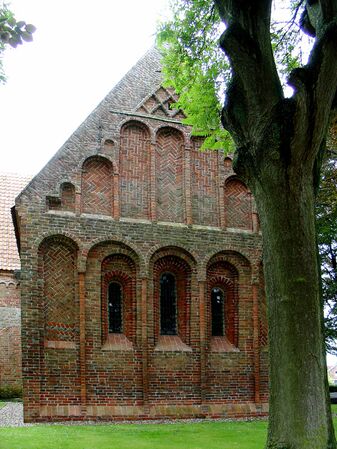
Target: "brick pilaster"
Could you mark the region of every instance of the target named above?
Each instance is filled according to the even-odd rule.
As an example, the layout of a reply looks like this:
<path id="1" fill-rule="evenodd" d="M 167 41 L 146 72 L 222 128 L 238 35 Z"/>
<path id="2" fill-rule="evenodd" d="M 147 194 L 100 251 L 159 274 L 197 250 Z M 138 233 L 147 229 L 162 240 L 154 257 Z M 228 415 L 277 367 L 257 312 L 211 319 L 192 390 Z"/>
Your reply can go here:
<path id="1" fill-rule="evenodd" d="M 260 403 L 260 366 L 259 343 L 259 317 L 258 294 L 258 283 L 253 281 L 252 287 L 253 305 L 253 354 L 254 360 L 254 383 L 255 403 Z"/>
<path id="2" fill-rule="evenodd" d="M 119 172 L 115 172 L 113 176 L 113 208 L 112 215 L 115 219 L 119 219 L 120 217 L 120 203 L 119 199 L 120 195 L 119 188 Z"/>
<path id="3" fill-rule="evenodd" d="M 206 328 L 206 297 L 205 299 L 206 291 L 206 281 L 202 280 L 204 281 L 199 281 L 199 308 L 200 324 L 199 322 L 200 330 L 200 371 L 201 393 L 201 401 L 205 403 L 206 396 L 207 374 L 207 362 L 206 347 L 207 343 Z"/>
<path id="4" fill-rule="evenodd" d="M 149 200 L 150 204 L 149 208 L 150 212 L 150 217 L 148 218 L 152 221 L 156 221 L 157 217 L 156 206 L 156 144 L 155 142 L 151 142 L 150 149 L 150 177 L 149 181 L 150 185 L 149 190 Z"/>
<path id="5" fill-rule="evenodd" d="M 191 187 L 191 156 L 190 147 L 185 147 L 184 156 L 184 181 L 185 203 L 185 221 L 188 225 L 192 224 L 192 210 Z"/>
<path id="6" fill-rule="evenodd" d="M 86 410 L 86 361 L 85 344 L 86 346 L 85 337 L 86 339 L 85 332 L 85 273 L 83 272 L 78 273 L 79 293 L 79 303 L 80 307 L 79 316 L 80 321 L 79 325 L 80 333 L 80 375 L 81 397 L 81 402 L 82 414 L 85 414 Z"/>
<path id="7" fill-rule="evenodd" d="M 147 277 L 142 279 L 141 298 L 142 307 L 141 318 L 141 324 L 142 346 L 142 376 L 143 398 L 143 405 L 148 406 L 149 385 L 148 372 L 148 340 L 147 317 L 147 301 L 148 281 Z"/>

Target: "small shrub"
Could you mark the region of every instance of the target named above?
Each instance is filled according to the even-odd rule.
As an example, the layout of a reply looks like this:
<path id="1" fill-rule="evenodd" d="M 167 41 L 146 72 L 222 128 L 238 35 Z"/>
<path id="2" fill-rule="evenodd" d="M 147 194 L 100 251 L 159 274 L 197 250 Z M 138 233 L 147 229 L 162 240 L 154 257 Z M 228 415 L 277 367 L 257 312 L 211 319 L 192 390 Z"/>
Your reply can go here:
<path id="1" fill-rule="evenodd" d="M 19 385 L 14 385 L 12 386 L 8 386 L 0 387 L 0 399 L 7 399 L 18 398 L 22 398 L 22 387 Z"/>

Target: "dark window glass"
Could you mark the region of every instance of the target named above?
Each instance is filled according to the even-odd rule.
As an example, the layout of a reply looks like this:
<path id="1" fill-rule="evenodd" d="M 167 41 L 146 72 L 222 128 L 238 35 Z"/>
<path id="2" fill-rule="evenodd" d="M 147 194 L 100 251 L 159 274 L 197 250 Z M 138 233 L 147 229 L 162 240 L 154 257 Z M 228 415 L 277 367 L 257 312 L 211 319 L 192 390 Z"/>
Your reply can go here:
<path id="1" fill-rule="evenodd" d="M 224 336 L 224 292 L 220 288 L 216 287 L 211 290 L 211 306 L 212 328 L 212 336 Z"/>
<path id="2" fill-rule="evenodd" d="M 176 288 L 176 284 L 175 277 L 170 273 L 163 273 L 160 278 L 160 331 L 161 335 L 177 335 L 177 307 Z"/>
<path id="3" fill-rule="evenodd" d="M 109 328 L 109 333 L 122 333 L 122 292 L 121 285 L 115 282 L 109 283 L 108 294 L 108 306 Z"/>

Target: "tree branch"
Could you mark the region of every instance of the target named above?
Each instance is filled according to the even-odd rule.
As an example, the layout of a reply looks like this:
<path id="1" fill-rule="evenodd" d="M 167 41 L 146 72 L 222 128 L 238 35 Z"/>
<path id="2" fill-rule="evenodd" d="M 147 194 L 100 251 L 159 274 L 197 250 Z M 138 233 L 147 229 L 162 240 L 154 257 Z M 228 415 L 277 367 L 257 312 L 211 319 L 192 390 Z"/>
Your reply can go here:
<path id="1" fill-rule="evenodd" d="M 225 51 L 229 58 L 233 73 L 232 89 L 228 89 L 227 97 L 236 93 L 235 99 L 227 98 L 224 115 L 224 126 L 228 129 L 234 128 L 229 122 L 235 122 L 236 131 L 240 130 L 236 137 L 239 145 L 246 145 L 250 140 L 251 134 L 261 127 L 259 123 L 261 117 L 265 117 L 283 97 L 282 87 L 277 73 L 270 40 L 270 16 L 271 0 L 244 1 L 240 0 L 215 0 L 222 20 L 228 25 L 220 40 L 220 46 Z"/>
<path id="2" fill-rule="evenodd" d="M 320 150 L 320 145 L 329 125 L 331 112 L 334 107 L 336 95 L 337 83 L 337 60 L 336 56 L 337 40 L 337 25 L 336 16 L 331 18 L 329 25 L 324 27 L 325 29 L 323 33 L 316 31 L 317 36 L 321 36 L 316 42 L 310 56 L 309 62 L 305 67 L 292 71 L 289 78 L 289 84 L 294 87 L 295 91 L 294 99 L 296 103 L 298 127 L 307 128 L 306 137 L 306 142 L 298 143 L 303 147 L 301 158 L 314 157 Z"/>

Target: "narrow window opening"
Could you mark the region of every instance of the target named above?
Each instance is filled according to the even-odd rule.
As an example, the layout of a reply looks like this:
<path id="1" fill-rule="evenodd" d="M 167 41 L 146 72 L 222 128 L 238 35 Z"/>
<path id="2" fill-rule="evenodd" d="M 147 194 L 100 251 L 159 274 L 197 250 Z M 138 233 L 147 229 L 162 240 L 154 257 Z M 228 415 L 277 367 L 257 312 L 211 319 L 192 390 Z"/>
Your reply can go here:
<path id="1" fill-rule="evenodd" d="M 174 276 L 170 273 L 163 273 L 160 278 L 160 331 L 161 335 L 177 335 L 177 304 L 176 285 L 176 281 Z"/>
<path id="2" fill-rule="evenodd" d="M 122 290 L 120 284 L 115 282 L 109 283 L 108 294 L 108 306 L 109 328 L 109 333 L 122 333 Z"/>
<path id="3" fill-rule="evenodd" d="M 212 336 L 224 336 L 225 329 L 224 328 L 224 294 L 223 290 L 217 287 L 214 287 L 211 292 L 211 306 L 212 328 Z"/>

